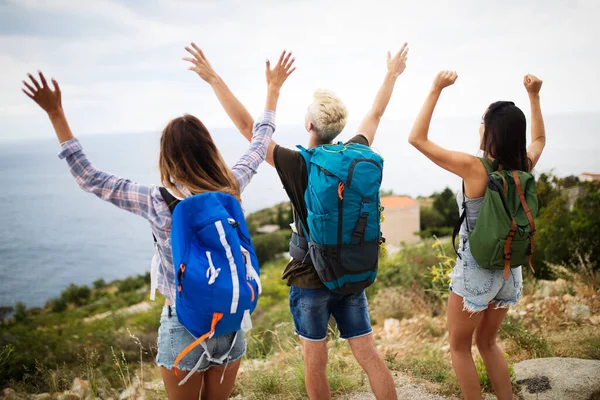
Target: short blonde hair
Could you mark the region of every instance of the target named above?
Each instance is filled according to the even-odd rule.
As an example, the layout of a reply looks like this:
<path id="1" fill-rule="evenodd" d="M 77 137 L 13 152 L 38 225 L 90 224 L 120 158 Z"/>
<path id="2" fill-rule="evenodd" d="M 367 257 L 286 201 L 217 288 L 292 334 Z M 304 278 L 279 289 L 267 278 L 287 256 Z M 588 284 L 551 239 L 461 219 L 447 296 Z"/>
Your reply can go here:
<path id="1" fill-rule="evenodd" d="M 312 122 L 315 131 L 322 141 L 326 143 L 330 142 L 341 133 L 347 122 L 347 109 L 338 96 L 331 91 L 324 89 L 318 89 L 314 92 L 312 104 L 308 107 L 307 116 L 310 122 Z"/>

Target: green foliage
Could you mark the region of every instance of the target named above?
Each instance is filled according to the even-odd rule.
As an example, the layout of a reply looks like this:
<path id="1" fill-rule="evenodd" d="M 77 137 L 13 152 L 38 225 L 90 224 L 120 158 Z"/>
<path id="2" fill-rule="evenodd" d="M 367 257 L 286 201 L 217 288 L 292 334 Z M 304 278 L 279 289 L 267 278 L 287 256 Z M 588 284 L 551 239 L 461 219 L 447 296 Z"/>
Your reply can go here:
<path id="1" fill-rule="evenodd" d="M 14 318 L 17 323 L 19 323 L 23 322 L 27 320 L 27 309 L 26 305 L 22 302 L 17 302 L 14 308 Z"/>
<path id="2" fill-rule="evenodd" d="M 510 315 L 507 315 L 500 328 L 499 335 L 502 338 L 510 340 L 515 347 L 527 353 L 530 358 L 554 357 L 554 353 L 549 344 L 540 332 L 534 333 L 526 326 L 520 318 Z"/>
<path id="3" fill-rule="evenodd" d="M 106 287 L 106 283 L 104 279 L 100 278 L 93 282 L 93 285 L 94 289 L 101 289 L 105 287 Z"/>
<path id="4" fill-rule="evenodd" d="M 141 275 L 136 276 L 138 277 L 128 277 L 120 282 L 118 286 L 118 292 L 122 294 L 135 291 L 145 286 L 146 282 L 145 276 Z"/>
<path id="5" fill-rule="evenodd" d="M 293 219 L 292 214 L 291 202 L 283 202 L 272 207 L 263 209 L 252 213 L 247 216 L 246 221 L 250 232 L 253 236 L 259 227 L 270 224 L 278 225 L 282 229 L 288 228 Z"/>
<path id="6" fill-rule="evenodd" d="M 417 234 L 423 239 L 429 239 L 433 237 L 447 237 L 452 235 L 454 227 L 441 226 L 443 227 L 431 227 L 421 231 Z"/>
<path id="7" fill-rule="evenodd" d="M 475 363 L 476 369 L 480 384 L 482 388 L 485 392 L 493 393 L 493 388 L 491 380 L 488 375 L 485 365 L 481 356 L 478 353 L 475 358 Z M 504 356 L 509 366 L 509 374 L 510 378 L 514 388 L 514 383 L 516 379 L 513 366 L 509 361 L 508 353 L 507 355 L 505 352 Z"/>
<path id="8" fill-rule="evenodd" d="M 436 314 L 442 308 L 441 303 L 447 294 L 447 286 L 441 278 L 439 270 L 441 263 L 451 269 L 454 265 L 454 254 L 450 241 L 441 241 L 425 240 L 412 246 L 406 246 L 393 256 L 380 260 L 377 282 L 366 290 L 369 296 L 374 296 L 377 290 L 387 287 L 399 287 L 423 290 L 426 294 L 427 300 Z"/>
<path id="9" fill-rule="evenodd" d="M 263 234 L 255 234 L 252 239 L 259 263 L 265 263 L 276 259 L 280 254 L 289 250 L 290 230 L 286 229 L 287 230 L 280 230 L 275 232 Z"/>
<path id="10" fill-rule="evenodd" d="M 455 194 L 450 188 L 446 188 L 445 190 L 440 193 L 437 193 L 432 196 L 434 199 L 433 208 L 438 211 L 443 218 L 442 226 L 454 226 L 457 220 L 459 215 L 459 211 L 458 206 L 456 199 Z"/>
<path id="11" fill-rule="evenodd" d="M 444 221 L 444 217 L 436 208 L 430 208 L 424 207 L 420 209 L 420 228 L 422 231 L 430 228 L 443 226 Z"/>
<path id="12" fill-rule="evenodd" d="M 537 249 L 534 255 L 535 264 L 538 269 L 546 262 L 553 264 L 566 265 L 572 267 L 579 264 L 579 258 L 587 259 L 591 264 L 590 269 L 594 271 L 600 270 L 600 185 L 592 183 L 584 183 L 581 192 L 570 211 L 568 200 L 560 191 L 561 187 L 574 183 L 544 176 L 543 184 L 539 184 L 542 177 L 538 181 L 538 195 L 541 203 L 547 201 L 546 207 L 542 208 L 537 220 L 538 232 L 536 236 Z M 548 276 L 547 269 L 543 270 L 537 276 Z"/>
<path id="13" fill-rule="evenodd" d="M 49 303 L 50 309 L 51 307 L 52 312 L 59 313 L 65 311 L 67 308 L 67 302 L 62 298 L 58 298 L 50 301 Z"/>
<path id="14" fill-rule="evenodd" d="M 78 306 L 85 304 L 89 300 L 91 296 L 91 292 L 90 288 L 84 285 L 80 286 L 71 283 L 67 289 L 63 290 L 61 294 L 61 299 L 66 303 L 70 303 L 74 304 Z"/>
<path id="15" fill-rule="evenodd" d="M 14 309 L 13 307 L 9 306 L 0 306 L 0 323 L 1 323 L 13 313 Z"/>

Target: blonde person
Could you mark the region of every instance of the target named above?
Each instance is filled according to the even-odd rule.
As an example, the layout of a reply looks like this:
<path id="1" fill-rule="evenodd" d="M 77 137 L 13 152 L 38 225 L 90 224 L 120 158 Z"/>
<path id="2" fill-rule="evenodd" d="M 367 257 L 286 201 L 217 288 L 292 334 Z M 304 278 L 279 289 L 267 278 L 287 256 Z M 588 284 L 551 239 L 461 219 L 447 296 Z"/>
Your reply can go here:
<path id="1" fill-rule="evenodd" d="M 169 399 L 199 399 L 202 386 L 204 399 L 227 399 L 232 392 L 239 365 L 246 348 L 243 332 L 211 337 L 205 342 L 215 360 L 229 351 L 224 363 L 218 364 L 205 358 L 199 370 L 183 385 L 178 385 L 187 373 L 177 374 L 174 368 L 175 356 L 196 339 L 178 321 L 174 308 L 176 290 L 170 243 L 171 213 L 159 186 L 144 186 L 102 171 L 92 165 L 85 154 L 79 141 L 73 136 L 62 107 L 61 92 L 57 82 L 52 78 L 53 90 L 40 71 L 38 80 L 29 74 L 30 82 L 23 82 L 25 86 L 24 93 L 38 104 L 48 115 L 62 148 L 59 157 L 65 159 L 76 182 L 82 189 L 123 209 L 147 219 L 156 240 L 156 250 L 153 261 L 157 272 L 156 285 L 165 298 L 159 331 L 157 359 Z M 179 199 L 205 192 L 225 192 L 239 199 L 241 194 L 266 156 L 268 147 L 275 129 L 275 114 L 280 88 L 294 69 L 290 53 L 283 52 L 275 68 L 266 67 L 267 95 L 264 114 L 253 127 L 251 143 L 247 151 L 231 169 L 226 165 L 209 132 L 199 119 L 191 115 L 186 115 L 172 119 L 161 133 L 159 165 L 161 182 L 168 190 L 169 195 Z M 202 357 L 204 348 L 198 347 L 181 360 L 178 369 L 182 371 L 190 371 Z M 244 115 L 248 113 L 234 97 L 230 96 L 225 101 L 231 104 L 233 112 Z M 193 43 L 185 49 L 195 57 L 201 57 L 201 50 Z M 197 68 L 191 67 L 195 72 L 202 73 Z"/>
<path id="2" fill-rule="evenodd" d="M 439 166 L 461 177 L 464 181 L 464 192 L 460 191 L 458 197 L 459 208 L 463 207 L 463 195 L 466 206 L 466 217 L 460 229 L 460 242 L 459 257 L 452 273 L 447 313 L 447 322 L 453 367 L 466 400 L 481 399 L 481 390 L 471 351 L 473 336 L 499 400 L 513 399 L 508 366 L 502 350 L 496 343 L 497 333 L 510 305 L 517 304 L 522 288 L 522 267 L 512 268 L 506 279 L 502 270 L 482 269 L 471 255 L 467 233 L 475 227 L 488 182 L 488 172 L 482 161 L 472 155 L 443 148 L 428 138 L 429 126 L 435 106 L 444 88 L 454 84 L 457 78 L 456 72 L 444 71 L 437 75 L 412 129 L 409 139 L 410 144 Z M 497 161 L 500 170 L 531 171 L 537 163 L 545 146 L 545 132 L 539 97 L 542 81 L 533 75 L 525 75 L 524 85 L 530 100 L 531 112 L 531 143 L 527 146 L 525 114 L 513 103 L 506 101 L 493 102 L 486 110 L 479 129 L 479 145 L 486 159 Z"/>
<path id="3" fill-rule="evenodd" d="M 292 259 L 283 272 L 283 276 L 290 288 L 289 303 L 296 331 L 303 346 L 306 390 L 311 399 L 325 400 L 330 398 L 330 390 L 326 373 L 328 351 L 326 341 L 329 317 L 334 316 L 342 338 L 347 339 L 355 357 L 368 376 L 371 387 L 377 399 L 396 399 L 397 395 L 391 373 L 378 353 L 373 341 L 367 301 L 364 291 L 350 295 L 340 295 L 329 291 L 321 281 L 313 265 L 305 260 Z M 315 92 L 313 101 L 308 108 L 303 125 L 308 133 L 308 147 L 312 148 L 322 144 L 331 143 L 341 132 L 347 123 L 347 109 L 335 94 L 327 90 L 320 89 Z M 307 211 L 304 196 L 307 185 L 307 170 L 305 162 L 299 152 L 277 145 L 272 140 L 265 158 L 277 171 L 297 216 L 306 225 Z M 355 136 L 347 142 L 370 146 L 374 140 L 377 128 L 391 97 L 397 79 L 405 69 L 408 50 L 406 42 L 395 56 L 388 53 L 386 74 L 372 107 L 362 121 Z M 205 71 L 204 78 L 212 87 L 225 110 L 232 116 L 231 105 L 227 100 L 228 89 L 212 68 L 206 58 L 190 60 Z M 236 119 L 236 124 L 245 138 L 250 140 L 252 136 L 251 129 L 252 120 L 249 114 Z"/>

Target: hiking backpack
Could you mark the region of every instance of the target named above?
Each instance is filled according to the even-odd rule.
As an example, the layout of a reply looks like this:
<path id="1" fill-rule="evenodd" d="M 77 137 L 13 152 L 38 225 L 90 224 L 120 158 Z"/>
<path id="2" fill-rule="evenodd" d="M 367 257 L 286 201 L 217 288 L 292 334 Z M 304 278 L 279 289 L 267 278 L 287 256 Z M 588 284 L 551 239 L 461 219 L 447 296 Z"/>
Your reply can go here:
<path id="1" fill-rule="evenodd" d="M 493 161 L 486 158 L 479 158 L 488 173 L 488 182 L 482 205 L 473 231 L 468 233 L 468 237 L 471 253 L 479 266 L 485 269 L 503 269 L 505 281 L 509 276 L 510 269 L 516 267 L 527 264 L 534 273 L 531 261 L 535 249 L 534 236 L 536 228 L 534 219 L 538 212 L 538 201 L 535 180 L 531 173 L 514 170 L 510 171 L 498 170 L 499 166 L 497 161 Z M 453 233 L 453 244 L 462 224 L 466 219 L 466 199 L 463 180 L 463 194 L 462 213 Z M 470 231 L 467 220 L 467 231 Z"/>
<path id="2" fill-rule="evenodd" d="M 293 233 L 290 243 L 290 253 L 295 259 L 310 263 L 314 266 L 321 280 L 328 289 L 339 294 L 349 294 L 359 292 L 372 284 L 377 276 L 380 244 L 384 242 L 380 229 L 380 224 L 382 208 L 380 204 L 380 188 L 382 179 L 383 159 L 368 146 L 352 143 L 346 144 L 340 143 L 333 145 L 323 145 L 310 149 L 298 146 L 307 166 L 308 184 L 304 197 L 308 214 L 306 224 L 300 220 L 306 238 Z"/>
<path id="3" fill-rule="evenodd" d="M 176 294 L 176 310 L 178 321 L 197 339 L 177 356 L 174 366 L 176 368 L 181 359 L 198 345 L 205 347 L 204 341 L 209 338 L 235 332 L 241 329 L 248 330 L 251 326 L 250 315 L 257 305 L 258 295 L 262 292 L 257 258 L 241 207 L 237 199 L 229 194 L 212 192 L 195 195 L 180 201 L 175 198 L 164 188 L 159 189 L 172 214 L 171 242 L 175 272 Z M 180 383 L 184 383 L 193 371 Z"/>

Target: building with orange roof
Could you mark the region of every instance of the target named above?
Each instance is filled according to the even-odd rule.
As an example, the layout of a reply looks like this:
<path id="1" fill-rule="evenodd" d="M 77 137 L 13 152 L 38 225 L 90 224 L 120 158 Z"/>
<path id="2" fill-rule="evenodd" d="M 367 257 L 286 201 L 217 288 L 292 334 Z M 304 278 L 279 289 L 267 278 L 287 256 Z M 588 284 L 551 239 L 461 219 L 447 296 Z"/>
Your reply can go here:
<path id="1" fill-rule="evenodd" d="M 585 172 L 579 175 L 579 177 L 580 181 L 589 182 L 600 182 L 600 174 L 596 173 L 591 173 Z"/>
<path id="2" fill-rule="evenodd" d="M 407 196 L 385 196 L 381 198 L 381 202 L 384 209 L 383 214 L 385 218 L 382 227 L 382 232 L 387 244 L 394 247 L 399 246 L 403 242 L 408 244 L 416 242 L 420 240 L 419 236 L 414 234 L 420 230 L 420 206 L 417 201 Z"/>

